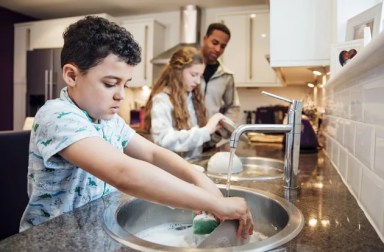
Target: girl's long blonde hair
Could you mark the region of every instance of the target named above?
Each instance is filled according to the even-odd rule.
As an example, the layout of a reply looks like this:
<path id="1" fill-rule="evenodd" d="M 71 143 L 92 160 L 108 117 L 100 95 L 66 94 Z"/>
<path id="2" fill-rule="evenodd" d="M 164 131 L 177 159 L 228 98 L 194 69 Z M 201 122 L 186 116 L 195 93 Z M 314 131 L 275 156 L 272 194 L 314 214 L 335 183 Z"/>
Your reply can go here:
<path id="1" fill-rule="evenodd" d="M 157 94 L 165 91 L 169 94 L 170 100 L 174 108 L 172 112 L 172 116 L 175 122 L 175 126 L 177 130 L 187 129 L 191 129 L 190 116 L 187 107 L 187 93 L 184 86 L 182 73 L 184 69 L 188 68 L 195 64 L 204 64 L 204 60 L 203 56 L 199 50 L 193 47 L 186 46 L 181 48 L 173 54 L 168 65 L 165 66 L 162 72 L 152 88 L 152 90 L 145 107 L 144 116 L 144 129 L 149 132 L 151 128 L 151 114 L 153 103 L 152 99 Z M 204 99 L 199 86 L 192 91 L 192 98 L 196 116 L 199 127 L 205 126 L 207 122 L 206 111 Z"/>

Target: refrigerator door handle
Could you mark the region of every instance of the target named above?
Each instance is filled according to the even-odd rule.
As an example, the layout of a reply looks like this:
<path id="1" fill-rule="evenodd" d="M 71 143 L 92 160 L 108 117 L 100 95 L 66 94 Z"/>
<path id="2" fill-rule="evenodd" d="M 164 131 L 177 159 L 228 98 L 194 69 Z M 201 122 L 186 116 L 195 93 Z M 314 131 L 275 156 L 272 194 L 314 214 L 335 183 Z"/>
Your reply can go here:
<path id="1" fill-rule="evenodd" d="M 49 71 L 49 99 L 52 99 L 53 97 L 53 71 L 51 68 Z"/>
<path id="2" fill-rule="evenodd" d="M 48 74 L 49 70 L 45 69 L 44 71 L 45 77 L 44 85 L 45 89 L 44 87 L 45 92 L 44 90 L 45 101 L 49 99 L 48 92 L 49 92 L 48 88 L 49 90 L 49 76 L 48 78 L 49 72 Z"/>

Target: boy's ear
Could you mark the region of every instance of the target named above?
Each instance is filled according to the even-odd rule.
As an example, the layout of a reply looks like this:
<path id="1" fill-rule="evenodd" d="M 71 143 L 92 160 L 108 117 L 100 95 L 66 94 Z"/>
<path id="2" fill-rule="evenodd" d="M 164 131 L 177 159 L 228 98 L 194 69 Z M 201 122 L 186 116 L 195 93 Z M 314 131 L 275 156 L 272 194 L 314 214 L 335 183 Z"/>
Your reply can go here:
<path id="1" fill-rule="evenodd" d="M 65 64 L 63 67 L 63 79 L 69 87 L 70 86 L 75 86 L 76 82 L 76 79 L 79 73 L 77 67 L 71 64 Z"/>

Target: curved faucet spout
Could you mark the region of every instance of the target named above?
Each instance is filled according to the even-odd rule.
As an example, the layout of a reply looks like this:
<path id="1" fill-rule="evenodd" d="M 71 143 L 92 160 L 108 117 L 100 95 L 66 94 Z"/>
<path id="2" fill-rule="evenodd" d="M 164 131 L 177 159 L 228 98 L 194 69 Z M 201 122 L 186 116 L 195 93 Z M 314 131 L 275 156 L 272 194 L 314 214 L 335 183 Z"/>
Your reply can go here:
<path id="1" fill-rule="evenodd" d="M 292 129 L 292 125 L 284 124 L 244 124 L 239 126 L 235 129 L 231 135 L 230 142 L 230 148 L 237 148 L 238 142 L 241 135 L 245 132 L 252 131 L 252 132 L 267 133 L 287 133 L 291 131 Z"/>
<path id="2" fill-rule="evenodd" d="M 299 186 L 297 180 L 300 149 L 301 126 L 302 109 L 303 105 L 302 101 L 292 100 L 282 97 L 263 91 L 262 94 L 281 100 L 290 104 L 288 114 L 288 124 L 244 124 L 237 127 L 232 133 L 230 140 L 230 148 L 234 149 L 237 148 L 239 139 L 242 134 L 247 131 L 251 131 L 263 133 L 286 133 L 284 167 L 284 188 L 288 190 L 298 190 Z"/>

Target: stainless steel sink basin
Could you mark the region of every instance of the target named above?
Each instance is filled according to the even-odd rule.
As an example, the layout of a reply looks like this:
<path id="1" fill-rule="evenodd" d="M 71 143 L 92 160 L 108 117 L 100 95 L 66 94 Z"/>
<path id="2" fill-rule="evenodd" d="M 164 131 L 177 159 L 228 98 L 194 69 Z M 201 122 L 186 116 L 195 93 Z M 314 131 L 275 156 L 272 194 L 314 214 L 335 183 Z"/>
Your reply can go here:
<path id="1" fill-rule="evenodd" d="M 280 160 L 270 158 L 258 157 L 239 157 L 243 165 L 243 171 L 239 173 L 234 173 L 230 176 L 232 181 L 240 181 L 261 180 L 265 180 L 282 179 L 284 171 L 284 162 Z M 212 178 L 223 179 L 227 179 L 227 173 L 213 173 L 206 171 L 207 175 Z M 193 162 L 202 166 L 207 170 L 208 159 Z"/>
<path id="2" fill-rule="evenodd" d="M 255 225 L 255 230 L 269 237 L 263 241 L 251 242 L 244 245 L 211 249 L 204 249 L 188 247 L 177 247 L 156 243 L 138 238 L 135 234 L 143 230 L 165 223 L 192 224 L 192 212 L 187 210 L 175 209 L 134 198 L 126 202 L 119 205 L 113 205 L 107 208 L 104 213 L 104 226 L 106 231 L 110 234 L 112 238 L 125 245 L 141 251 L 266 251 L 277 247 L 293 239 L 301 230 L 304 223 L 304 219 L 302 213 L 292 204 L 284 199 L 272 194 L 258 190 L 235 186 L 231 186 L 231 190 L 230 195 L 244 197 L 248 203 L 252 213 Z M 220 189 L 225 192 L 225 185 L 219 185 Z"/>

